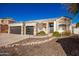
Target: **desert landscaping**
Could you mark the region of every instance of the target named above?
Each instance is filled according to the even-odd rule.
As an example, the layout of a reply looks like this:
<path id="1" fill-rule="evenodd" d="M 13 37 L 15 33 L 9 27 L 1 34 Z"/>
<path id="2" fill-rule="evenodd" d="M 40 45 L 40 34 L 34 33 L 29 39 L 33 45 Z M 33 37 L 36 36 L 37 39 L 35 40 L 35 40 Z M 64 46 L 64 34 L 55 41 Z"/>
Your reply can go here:
<path id="1" fill-rule="evenodd" d="M 20 41 L 12 42 L 8 45 L 9 44 L 2 46 L 0 46 L 0 55 L 3 55 L 6 56 L 4 55 L 9 56 L 17 56 L 15 55 L 19 56 L 23 56 L 21 55 L 26 56 L 67 56 L 65 55 L 69 56 L 73 56 L 72 55 L 78 56 L 79 54 L 79 42 L 78 38 L 79 40 L 79 35 L 73 35 L 71 36 L 59 38 L 49 37 L 48 38 L 42 37 L 44 38 L 29 38 L 31 39 L 27 38 L 22 40 L 22 38 Z M 27 46 L 28 41 L 29 43 L 34 42 L 42 42 L 43 41 L 47 41 L 39 44 L 28 44 Z M 0 36 L 0 45 L 1 43 L 2 40 L 1 39 L 2 37 Z M 11 36 L 8 37 L 7 35 L 8 38 L 11 38 Z M 4 39 L 6 37 L 6 36 L 5 35 Z M 7 42 L 7 41 L 8 40 L 4 41 Z M 3 41 L 2 45 L 4 43 Z M 51 40 L 49 39 L 51 38 Z M 19 45 L 16 45 L 17 44 Z M 26 45 L 23 45 L 24 44 Z"/>

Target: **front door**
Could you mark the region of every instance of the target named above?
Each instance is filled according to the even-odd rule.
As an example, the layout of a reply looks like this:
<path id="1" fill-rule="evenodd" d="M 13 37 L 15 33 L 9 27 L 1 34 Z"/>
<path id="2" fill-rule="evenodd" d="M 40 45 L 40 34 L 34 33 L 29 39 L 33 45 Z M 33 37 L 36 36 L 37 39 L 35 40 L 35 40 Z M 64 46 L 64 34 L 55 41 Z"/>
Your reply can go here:
<path id="1" fill-rule="evenodd" d="M 26 34 L 33 35 L 34 33 L 34 26 L 26 26 Z"/>

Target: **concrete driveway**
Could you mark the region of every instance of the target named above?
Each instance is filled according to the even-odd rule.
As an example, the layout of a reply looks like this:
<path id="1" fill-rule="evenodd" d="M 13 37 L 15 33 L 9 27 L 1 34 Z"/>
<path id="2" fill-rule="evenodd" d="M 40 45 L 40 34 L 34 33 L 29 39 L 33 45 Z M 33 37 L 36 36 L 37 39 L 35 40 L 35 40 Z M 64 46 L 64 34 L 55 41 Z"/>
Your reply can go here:
<path id="1" fill-rule="evenodd" d="M 2 33 L 0 33 L 0 46 L 4 46 L 10 44 L 21 41 L 25 39 L 28 39 L 30 36 L 31 40 L 33 38 L 44 38 L 50 36 L 51 36 L 51 34 L 44 36 L 36 36 L 32 35 L 28 36 L 30 35 L 26 35 L 14 34 Z"/>
<path id="2" fill-rule="evenodd" d="M 0 46 L 2 46 L 14 43 L 15 42 L 17 42 L 27 38 L 29 38 L 29 36 L 16 34 L 10 34 L 4 33 L 0 33 Z"/>

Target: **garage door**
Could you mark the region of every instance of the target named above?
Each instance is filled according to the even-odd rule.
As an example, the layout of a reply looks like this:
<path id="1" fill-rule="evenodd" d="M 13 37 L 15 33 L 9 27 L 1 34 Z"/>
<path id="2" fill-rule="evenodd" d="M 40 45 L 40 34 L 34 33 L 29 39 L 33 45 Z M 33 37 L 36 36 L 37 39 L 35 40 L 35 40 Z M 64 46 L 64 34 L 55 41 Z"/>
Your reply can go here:
<path id="1" fill-rule="evenodd" d="M 34 26 L 26 26 L 26 34 L 33 35 L 34 33 Z"/>
<path id="2" fill-rule="evenodd" d="M 4 33 L 8 33 L 8 25 L 1 25 L 0 28 L 1 32 Z"/>
<path id="3" fill-rule="evenodd" d="M 11 26 L 10 29 L 10 33 L 15 34 L 21 34 L 21 26 Z"/>

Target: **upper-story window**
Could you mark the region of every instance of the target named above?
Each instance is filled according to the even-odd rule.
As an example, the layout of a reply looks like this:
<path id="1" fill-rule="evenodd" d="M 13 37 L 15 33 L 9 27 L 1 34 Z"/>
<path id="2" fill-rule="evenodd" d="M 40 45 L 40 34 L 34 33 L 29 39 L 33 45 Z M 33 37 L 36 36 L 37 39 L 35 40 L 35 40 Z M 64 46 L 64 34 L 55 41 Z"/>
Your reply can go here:
<path id="1" fill-rule="evenodd" d="M 1 23 L 5 22 L 3 21 L 5 20 L 1 20 Z"/>
<path id="2" fill-rule="evenodd" d="M 14 23 L 16 21 L 9 21 L 9 23 Z"/>
<path id="3" fill-rule="evenodd" d="M 49 23 L 49 27 L 54 27 L 54 24 L 53 23 Z"/>

